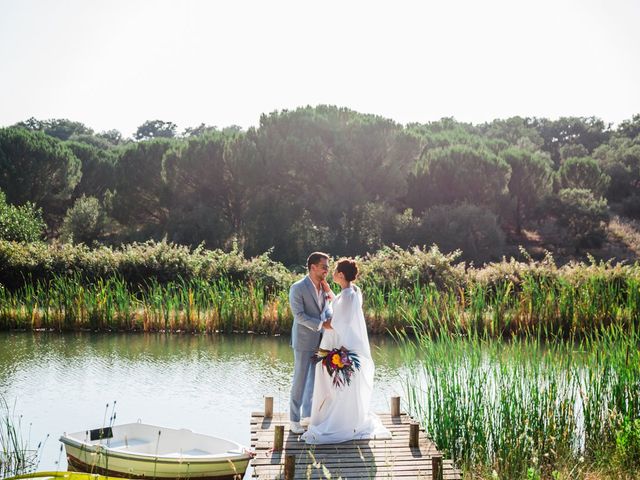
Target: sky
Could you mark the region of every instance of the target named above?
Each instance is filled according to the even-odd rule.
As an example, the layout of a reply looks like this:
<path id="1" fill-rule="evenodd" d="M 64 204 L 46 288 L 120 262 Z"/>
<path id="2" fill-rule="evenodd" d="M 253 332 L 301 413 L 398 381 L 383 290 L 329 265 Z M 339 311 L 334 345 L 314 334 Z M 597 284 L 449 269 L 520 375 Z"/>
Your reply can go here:
<path id="1" fill-rule="evenodd" d="M 404 124 L 411 122 L 425 123 L 449 116 L 473 124 L 517 115 L 556 118 L 563 116 L 596 116 L 613 125 L 640 112 L 640 0 L 427 0 L 419 1 L 189 0 L 0 0 L 0 128 L 33 117 L 39 119 L 66 118 L 84 123 L 97 132 L 116 128 L 129 137 L 144 121 L 156 119 L 177 123 L 179 130 L 202 123 L 219 127 L 238 125 L 245 128 L 258 124 L 261 113 L 327 103 L 383 116 Z"/>

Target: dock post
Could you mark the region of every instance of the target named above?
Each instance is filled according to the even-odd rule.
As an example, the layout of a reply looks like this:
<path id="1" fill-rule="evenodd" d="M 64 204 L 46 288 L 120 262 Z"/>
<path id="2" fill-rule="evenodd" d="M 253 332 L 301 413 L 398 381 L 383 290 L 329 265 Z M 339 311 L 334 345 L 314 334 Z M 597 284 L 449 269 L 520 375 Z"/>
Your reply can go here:
<path id="1" fill-rule="evenodd" d="M 443 466 L 442 457 L 440 454 L 432 455 L 431 461 L 432 459 L 432 480 L 442 480 L 443 476 Z"/>
<path id="2" fill-rule="evenodd" d="M 284 480 L 294 480 L 295 476 L 295 455 L 288 454 L 285 456 L 284 473 Z"/>
<path id="3" fill-rule="evenodd" d="M 400 415 L 400 397 L 398 396 L 395 396 L 391 397 L 391 416 L 394 417 L 399 417 Z"/>
<path id="4" fill-rule="evenodd" d="M 265 398 L 264 417 L 267 418 L 272 418 L 273 414 L 273 397 L 267 396 Z"/>
<path id="5" fill-rule="evenodd" d="M 275 425 L 273 452 L 274 451 L 282 451 L 283 447 L 284 437 L 284 425 Z"/>
<path id="6" fill-rule="evenodd" d="M 417 422 L 413 422 L 410 424 L 409 447 L 412 448 L 418 448 L 419 446 L 419 425 Z"/>

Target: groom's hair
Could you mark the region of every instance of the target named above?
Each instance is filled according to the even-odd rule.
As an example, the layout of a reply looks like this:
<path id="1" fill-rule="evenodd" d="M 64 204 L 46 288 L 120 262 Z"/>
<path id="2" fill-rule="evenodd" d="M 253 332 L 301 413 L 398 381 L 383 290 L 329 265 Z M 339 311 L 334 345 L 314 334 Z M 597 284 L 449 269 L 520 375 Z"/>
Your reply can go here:
<path id="1" fill-rule="evenodd" d="M 311 265 L 318 264 L 322 258 L 329 260 L 329 255 L 325 253 L 321 252 L 312 252 L 307 259 L 307 267 L 309 271 L 311 267 Z"/>

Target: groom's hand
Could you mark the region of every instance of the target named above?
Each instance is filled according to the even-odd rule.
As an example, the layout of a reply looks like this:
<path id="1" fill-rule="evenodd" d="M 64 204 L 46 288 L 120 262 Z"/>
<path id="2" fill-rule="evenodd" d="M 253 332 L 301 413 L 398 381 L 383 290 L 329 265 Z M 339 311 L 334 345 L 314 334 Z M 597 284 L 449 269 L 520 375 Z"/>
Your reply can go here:
<path id="1" fill-rule="evenodd" d="M 332 330 L 333 328 L 331 324 L 331 318 L 328 318 L 323 324 L 323 328 L 327 330 Z"/>

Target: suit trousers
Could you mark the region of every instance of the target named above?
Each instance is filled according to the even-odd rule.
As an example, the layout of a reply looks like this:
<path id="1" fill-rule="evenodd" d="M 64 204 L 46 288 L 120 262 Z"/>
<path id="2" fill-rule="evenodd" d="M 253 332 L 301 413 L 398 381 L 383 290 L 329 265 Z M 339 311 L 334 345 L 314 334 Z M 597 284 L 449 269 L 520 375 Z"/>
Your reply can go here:
<path id="1" fill-rule="evenodd" d="M 308 417 L 311 415 L 311 403 L 313 395 L 313 388 L 315 377 L 315 363 L 311 360 L 316 351 L 303 351 L 294 349 L 294 372 L 292 386 L 290 396 L 290 421 L 299 422 L 301 418 Z"/>

